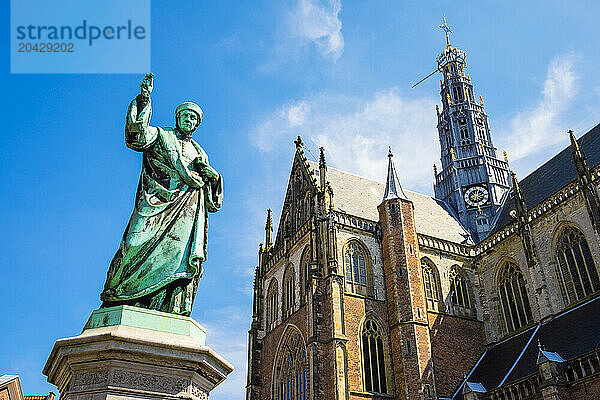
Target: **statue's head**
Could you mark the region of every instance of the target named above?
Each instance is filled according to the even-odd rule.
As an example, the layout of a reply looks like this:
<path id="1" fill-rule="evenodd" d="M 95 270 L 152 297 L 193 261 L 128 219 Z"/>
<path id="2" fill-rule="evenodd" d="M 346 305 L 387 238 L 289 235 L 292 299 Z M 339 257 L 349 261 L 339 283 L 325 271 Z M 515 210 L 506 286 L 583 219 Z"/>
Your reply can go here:
<path id="1" fill-rule="evenodd" d="M 176 127 L 185 133 L 190 134 L 198 127 L 201 122 L 203 118 L 203 113 L 200 107 L 196 104 L 192 102 L 186 102 L 179 105 L 176 109 Z"/>

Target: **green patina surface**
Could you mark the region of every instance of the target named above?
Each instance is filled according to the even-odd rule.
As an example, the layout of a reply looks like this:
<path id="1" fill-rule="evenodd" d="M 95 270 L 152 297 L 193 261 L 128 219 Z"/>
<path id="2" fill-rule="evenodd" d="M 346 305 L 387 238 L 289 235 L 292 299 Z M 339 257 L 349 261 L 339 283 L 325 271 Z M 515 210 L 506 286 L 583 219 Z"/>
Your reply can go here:
<path id="1" fill-rule="evenodd" d="M 208 213 L 219 211 L 223 198 L 223 178 L 209 163 L 207 154 L 191 136 L 202 121 L 203 113 L 199 106 L 188 101 L 176 107 L 176 128 L 150 126 L 152 110 L 150 95 L 153 85 L 153 74 L 147 74 L 141 85 L 141 93 L 132 100 L 127 111 L 125 125 L 125 141 L 127 146 L 133 150 L 143 153 L 141 173 L 133 212 L 118 249 L 111 262 L 101 299 L 105 308 L 121 305 L 127 305 L 187 316 L 191 314 L 194 299 L 202 273 L 202 264 L 206 259 L 208 231 Z"/>
<path id="2" fill-rule="evenodd" d="M 203 345 L 205 344 L 206 330 L 194 320 L 192 318 L 138 307 L 123 305 L 106 308 L 101 308 L 93 311 L 85 326 L 84 331 L 87 330 L 109 326 L 122 325 L 187 336 L 194 338 Z"/>

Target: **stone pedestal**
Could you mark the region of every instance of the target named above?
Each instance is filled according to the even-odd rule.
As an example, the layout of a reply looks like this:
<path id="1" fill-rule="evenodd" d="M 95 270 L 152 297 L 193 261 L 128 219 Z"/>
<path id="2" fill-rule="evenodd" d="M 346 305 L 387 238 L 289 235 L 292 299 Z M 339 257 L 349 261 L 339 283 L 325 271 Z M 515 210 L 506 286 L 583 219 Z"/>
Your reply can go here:
<path id="1" fill-rule="evenodd" d="M 80 336 L 57 340 L 43 371 L 49 382 L 57 386 L 62 400 L 155 399 L 182 399 L 207 400 L 211 390 L 225 380 L 226 376 L 233 371 L 233 366 L 205 345 L 205 330 L 191 318 L 129 306 L 118 306 L 94 311 Z"/>

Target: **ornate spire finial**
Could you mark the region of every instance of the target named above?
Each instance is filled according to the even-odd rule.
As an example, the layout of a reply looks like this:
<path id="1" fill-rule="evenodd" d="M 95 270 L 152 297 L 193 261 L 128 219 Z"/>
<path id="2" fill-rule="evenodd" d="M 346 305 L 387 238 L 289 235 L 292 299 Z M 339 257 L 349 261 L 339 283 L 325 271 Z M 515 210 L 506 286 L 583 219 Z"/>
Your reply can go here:
<path id="1" fill-rule="evenodd" d="M 453 160 L 455 159 L 455 155 L 454 148 L 452 148 L 450 149 L 451 157 Z"/>
<path id="2" fill-rule="evenodd" d="M 396 172 L 393 160 L 393 154 L 391 150 L 391 146 L 389 146 L 388 153 L 388 171 L 385 191 L 384 196 L 382 201 L 389 200 L 397 198 L 401 198 L 407 200 L 409 199 L 404 192 L 401 185 Z"/>
<path id="3" fill-rule="evenodd" d="M 516 211 L 518 217 L 526 217 L 527 213 L 527 209 L 525 201 L 520 189 L 516 175 L 513 169 L 510 172 L 512 180 L 512 186 Z"/>
<path id="4" fill-rule="evenodd" d="M 320 154 L 319 155 L 319 166 L 322 167 L 326 167 L 326 164 L 324 152 L 324 147 L 320 147 L 319 150 Z"/>
<path id="5" fill-rule="evenodd" d="M 434 176 L 437 176 L 437 165 L 435 164 L 433 164 L 433 168 Z"/>
<path id="6" fill-rule="evenodd" d="M 324 189 L 326 186 L 326 180 L 327 182 L 326 175 L 327 167 L 324 152 L 324 147 L 320 147 L 319 150 L 320 154 L 319 155 L 319 177 L 320 177 L 319 181 L 321 189 Z"/>
<path id="7" fill-rule="evenodd" d="M 479 97 L 479 99 L 480 105 L 483 106 L 483 99 L 481 94 Z"/>
<path id="8" fill-rule="evenodd" d="M 592 177 L 588 163 L 587 159 L 577 140 L 573 131 L 569 130 L 568 132 L 570 137 L 571 147 L 573 159 L 580 180 L 584 185 L 592 181 Z"/>
<path id="9" fill-rule="evenodd" d="M 299 134 L 297 138 L 294 142 L 295 145 L 297 150 L 301 152 L 304 144 L 300 135 Z"/>
<path id="10" fill-rule="evenodd" d="M 504 161 L 507 163 L 508 163 L 508 159 L 507 152 L 506 150 L 503 150 Z"/>
<path id="11" fill-rule="evenodd" d="M 443 17 L 443 22 L 439 27 L 444 31 L 446 39 L 446 48 L 449 48 L 450 46 L 449 37 L 449 33 L 452 33 L 452 31 L 448 26 L 446 22 L 445 15 Z"/>
<path id="12" fill-rule="evenodd" d="M 265 227 L 265 249 L 267 250 L 271 248 L 272 244 L 272 235 L 273 231 L 272 216 L 272 210 L 268 208 L 267 213 L 267 217 Z"/>

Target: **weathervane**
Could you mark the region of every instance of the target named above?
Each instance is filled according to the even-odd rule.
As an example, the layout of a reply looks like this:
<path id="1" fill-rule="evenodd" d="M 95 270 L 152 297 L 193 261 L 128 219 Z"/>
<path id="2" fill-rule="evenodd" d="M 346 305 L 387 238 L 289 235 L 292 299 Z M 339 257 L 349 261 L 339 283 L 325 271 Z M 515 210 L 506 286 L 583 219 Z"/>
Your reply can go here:
<path id="1" fill-rule="evenodd" d="M 446 39 L 447 45 L 447 47 L 450 47 L 449 38 L 449 33 L 452 33 L 452 31 L 448 26 L 446 22 L 445 15 L 443 17 L 443 22 L 439 27 L 444 31 Z"/>

